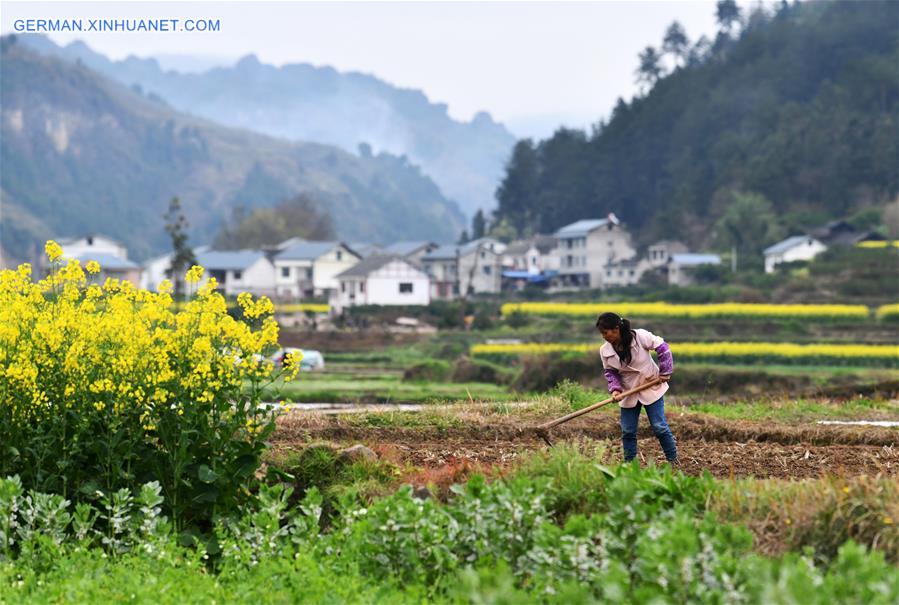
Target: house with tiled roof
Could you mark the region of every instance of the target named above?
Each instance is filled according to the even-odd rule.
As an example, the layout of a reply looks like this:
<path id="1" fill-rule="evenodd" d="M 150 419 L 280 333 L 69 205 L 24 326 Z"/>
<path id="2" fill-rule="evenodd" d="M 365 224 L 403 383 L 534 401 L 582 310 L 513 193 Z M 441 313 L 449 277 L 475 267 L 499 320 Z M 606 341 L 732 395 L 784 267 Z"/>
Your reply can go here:
<path id="1" fill-rule="evenodd" d="M 195 254 L 197 263 L 205 269 L 204 281 L 210 277 L 214 277 L 218 283 L 218 287 L 227 296 L 235 296 L 242 292 L 248 292 L 257 296 L 262 295 L 273 296 L 275 292 L 275 267 L 262 250 L 245 249 L 232 251 L 206 250 Z"/>
<path id="2" fill-rule="evenodd" d="M 347 244 L 337 241 L 297 241 L 274 255 L 273 261 L 276 272 L 276 295 L 280 298 L 296 299 L 314 297 L 327 297 L 340 285 L 335 276 L 350 268 L 361 260 L 362 256 Z"/>
<path id="3" fill-rule="evenodd" d="M 559 272 L 556 285 L 561 288 L 602 288 L 607 265 L 630 259 L 636 255 L 636 251 L 631 242 L 631 236 L 614 214 L 610 213 L 607 218 L 580 220 L 560 228 L 554 235 L 558 242 L 555 253 L 558 258 Z"/>
<path id="4" fill-rule="evenodd" d="M 402 306 L 413 305 L 428 305 L 430 300 L 428 275 L 410 262 L 396 255 L 380 255 L 366 258 L 336 276 L 340 286 L 331 292 L 329 302 L 333 311 L 339 313 L 347 307 L 366 305 Z"/>

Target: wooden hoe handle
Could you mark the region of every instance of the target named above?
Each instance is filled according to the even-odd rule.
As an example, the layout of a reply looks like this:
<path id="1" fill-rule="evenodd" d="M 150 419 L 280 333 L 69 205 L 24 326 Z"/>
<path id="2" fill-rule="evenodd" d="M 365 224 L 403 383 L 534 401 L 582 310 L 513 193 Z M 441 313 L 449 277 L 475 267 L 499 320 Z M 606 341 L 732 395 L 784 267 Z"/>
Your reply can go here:
<path id="1" fill-rule="evenodd" d="M 538 426 L 536 429 L 544 432 L 558 425 L 566 422 L 604 406 L 614 401 L 614 396 L 576 411 Z M 654 380 L 621 393 L 622 398 L 641 391 L 647 388 L 658 385 L 662 382 L 659 378 L 655 378 Z"/>

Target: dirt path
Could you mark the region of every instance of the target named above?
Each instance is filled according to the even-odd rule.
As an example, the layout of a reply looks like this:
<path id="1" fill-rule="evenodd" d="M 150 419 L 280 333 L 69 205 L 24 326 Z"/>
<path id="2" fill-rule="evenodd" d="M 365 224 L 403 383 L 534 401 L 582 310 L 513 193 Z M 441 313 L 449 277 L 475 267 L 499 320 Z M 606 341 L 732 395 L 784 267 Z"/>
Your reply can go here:
<path id="1" fill-rule="evenodd" d="M 724 421 L 702 417 L 686 416 L 669 420 L 678 439 L 683 471 L 693 474 L 708 471 L 717 477 L 764 477 L 800 479 L 830 475 L 848 476 L 881 474 L 899 477 L 899 431 L 866 427 L 789 426 L 774 424 Z M 385 427 L 359 427 L 339 418 L 306 417 L 283 418 L 273 440 L 274 448 L 299 448 L 312 441 L 362 442 L 397 462 L 434 470 L 464 466 L 486 467 L 511 465 L 523 452 L 543 449 L 548 447 L 532 433 L 513 422 L 472 423 L 459 426 Z M 553 432 L 554 442 L 570 439 L 591 439 L 607 441 L 612 459 L 620 459 L 619 430 L 613 418 L 597 418 L 560 427 Z M 647 428 L 642 427 L 639 444 L 643 463 L 664 461 L 659 445 Z"/>

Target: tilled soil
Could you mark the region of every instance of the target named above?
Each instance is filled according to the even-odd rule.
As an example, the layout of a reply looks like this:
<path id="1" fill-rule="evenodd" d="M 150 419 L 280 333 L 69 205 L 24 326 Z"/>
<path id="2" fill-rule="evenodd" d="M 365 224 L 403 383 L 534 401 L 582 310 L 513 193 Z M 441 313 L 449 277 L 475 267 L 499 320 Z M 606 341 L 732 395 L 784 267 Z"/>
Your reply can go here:
<path id="1" fill-rule="evenodd" d="M 825 475 L 852 476 L 867 474 L 899 475 L 899 431 L 867 427 L 797 426 L 768 423 L 725 421 L 713 418 L 685 415 L 668 419 L 678 441 L 682 470 L 693 475 L 707 471 L 716 477 L 809 478 Z M 390 451 L 395 461 L 426 469 L 438 469 L 463 465 L 507 467 L 523 453 L 548 447 L 533 431 L 510 420 L 463 424 L 459 426 L 385 427 L 359 427 L 337 417 L 324 418 L 308 415 L 282 417 L 272 442 L 276 449 L 300 448 L 312 441 L 360 442 L 378 451 Z M 619 429 L 614 418 L 598 416 L 587 420 L 574 421 L 551 431 L 552 441 L 594 439 L 606 442 L 612 459 L 620 459 Z M 639 440 L 640 456 L 642 463 L 665 463 L 660 447 L 647 426 L 642 426 Z"/>

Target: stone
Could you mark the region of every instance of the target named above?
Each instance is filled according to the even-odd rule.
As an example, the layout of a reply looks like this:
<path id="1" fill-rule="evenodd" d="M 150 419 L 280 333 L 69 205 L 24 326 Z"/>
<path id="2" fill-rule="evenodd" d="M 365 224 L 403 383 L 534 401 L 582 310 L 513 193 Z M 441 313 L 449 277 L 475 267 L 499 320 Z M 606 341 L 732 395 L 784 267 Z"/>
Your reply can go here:
<path id="1" fill-rule="evenodd" d="M 350 447 L 343 449 L 338 452 L 338 459 L 345 462 L 355 462 L 363 460 L 377 460 L 378 458 L 377 454 L 372 450 L 366 446 L 361 444 L 357 444 Z"/>

